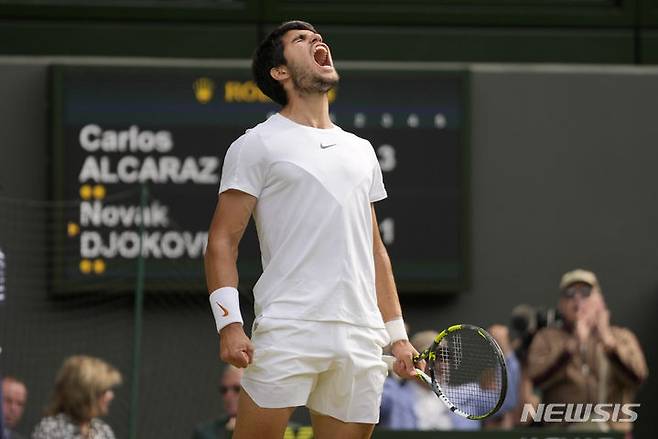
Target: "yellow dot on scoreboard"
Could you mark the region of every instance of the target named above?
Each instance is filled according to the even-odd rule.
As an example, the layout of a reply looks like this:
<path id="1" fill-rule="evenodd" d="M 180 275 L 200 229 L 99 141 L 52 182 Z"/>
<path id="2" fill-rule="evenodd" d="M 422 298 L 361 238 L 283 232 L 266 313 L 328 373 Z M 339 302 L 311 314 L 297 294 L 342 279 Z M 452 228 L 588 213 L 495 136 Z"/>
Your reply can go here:
<path id="1" fill-rule="evenodd" d="M 92 189 L 90 185 L 84 185 L 80 187 L 80 191 L 79 191 L 81 199 L 87 200 L 91 198 L 92 194 Z"/>
<path id="2" fill-rule="evenodd" d="M 93 197 L 96 199 L 100 200 L 104 198 L 106 194 L 106 190 L 104 186 L 102 185 L 95 185 L 93 188 Z"/>
<path id="3" fill-rule="evenodd" d="M 96 259 L 93 263 L 93 271 L 97 274 L 101 274 L 105 272 L 106 266 L 104 260 L 100 259 Z"/>
<path id="4" fill-rule="evenodd" d="M 80 228 L 79 227 L 76 223 L 70 222 L 69 222 L 67 226 L 67 232 L 69 237 L 71 237 L 75 236 L 80 232 Z"/>
<path id="5" fill-rule="evenodd" d="M 90 260 L 86 259 L 82 259 L 79 264 L 79 268 L 82 273 L 87 274 L 91 272 L 92 268 L 92 264 Z"/>

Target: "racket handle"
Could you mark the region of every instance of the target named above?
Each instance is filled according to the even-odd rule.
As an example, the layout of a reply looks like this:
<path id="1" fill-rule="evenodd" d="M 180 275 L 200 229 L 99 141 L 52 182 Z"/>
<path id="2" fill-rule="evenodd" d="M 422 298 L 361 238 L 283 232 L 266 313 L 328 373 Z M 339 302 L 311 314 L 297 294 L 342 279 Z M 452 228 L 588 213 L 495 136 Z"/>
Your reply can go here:
<path id="1" fill-rule="evenodd" d="M 424 372 L 421 370 L 417 368 L 415 369 L 418 379 L 427 384 L 431 386 L 432 381 L 430 377 Z"/>

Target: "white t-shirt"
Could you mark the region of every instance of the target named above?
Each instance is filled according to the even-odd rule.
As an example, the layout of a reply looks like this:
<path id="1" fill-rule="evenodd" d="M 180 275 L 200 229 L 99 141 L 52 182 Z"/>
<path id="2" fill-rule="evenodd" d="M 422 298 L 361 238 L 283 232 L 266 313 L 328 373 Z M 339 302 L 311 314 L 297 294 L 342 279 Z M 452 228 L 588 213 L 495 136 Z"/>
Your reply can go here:
<path id="1" fill-rule="evenodd" d="M 236 189 L 257 197 L 254 215 L 260 246 L 263 272 L 254 288 L 256 316 L 321 321 L 339 321 L 376 328 L 385 327 L 376 302 L 371 203 L 387 197 L 376 153 L 369 142 L 339 128 L 319 129 L 299 124 L 277 113 L 264 122 L 249 130 L 230 146 L 224 160 L 219 192 Z"/>

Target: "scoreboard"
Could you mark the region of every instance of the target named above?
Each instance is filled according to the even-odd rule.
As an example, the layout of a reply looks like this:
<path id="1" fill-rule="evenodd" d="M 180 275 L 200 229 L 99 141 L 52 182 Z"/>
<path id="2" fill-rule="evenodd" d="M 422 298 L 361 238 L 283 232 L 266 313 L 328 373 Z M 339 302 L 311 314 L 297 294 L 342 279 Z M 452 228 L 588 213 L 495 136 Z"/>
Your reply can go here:
<path id="1" fill-rule="evenodd" d="M 131 290 L 138 258 L 145 257 L 147 291 L 198 291 L 204 289 L 203 258 L 209 223 L 215 206 L 223 158 L 228 146 L 242 133 L 279 110 L 253 83 L 247 63 L 218 64 L 213 67 L 136 66 L 132 67 L 66 65 L 53 67 L 52 199 L 70 208 L 56 212 L 52 257 L 54 292 Z M 372 142 L 382 169 L 389 198 L 376 204 L 381 233 L 390 255 L 400 292 L 454 291 L 465 288 L 468 278 L 468 74 L 464 71 L 421 68 L 400 64 L 351 64 L 337 67 L 342 81 L 330 94 L 330 115 L 335 124 Z M 252 287 L 261 271 L 258 241 L 252 223 L 241 243 L 238 264 L 241 287 Z M 140 202 L 141 187 L 148 196 Z"/>

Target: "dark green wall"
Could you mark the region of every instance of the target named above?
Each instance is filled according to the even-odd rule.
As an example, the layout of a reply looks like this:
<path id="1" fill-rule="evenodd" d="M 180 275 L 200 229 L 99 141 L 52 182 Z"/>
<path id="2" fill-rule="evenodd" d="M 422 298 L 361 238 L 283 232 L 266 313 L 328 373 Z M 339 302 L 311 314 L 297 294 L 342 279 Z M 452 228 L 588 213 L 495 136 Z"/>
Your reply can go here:
<path id="1" fill-rule="evenodd" d="M 539 62 L 651 64 L 658 61 L 658 0 L 519 0 L 512 2 L 504 0 L 360 0 L 356 1 L 338 0 L 331 2 L 316 0 L 248 0 L 219 2 L 211 0 L 135 0 L 118 3 L 107 0 L 86 1 L 12 0 L 0 3 L 0 54 L 49 55 L 144 56 L 188 58 L 244 58 L 249 56 L 257 40 L 275 23 L 294 18 L 312 21 L 330 42 L 336 45 L 338 58 L 380 60 L 415 60 L 493 62 Z"/>
<path id="2" fill-rule="evenodd" d="M 558 279 L 563 272 L 582 265 L 598 273 L 614 324 L 633 329 L 644 348 L 652 375 L 637 398 L 642 404 L 635 438 L 655 437 L 651 415 L 658 407 L 658 390 L 655 310 L 658 305 L 658 195 L 657 150 L 658 68 L 641 67 L 601 67 L 478 65 L 468 67 L 471 75 L 471 288 L 458 294 L 432 297 L 402 294 L 403 309 L 413 331 L 440 328 L 459 321 L 487 325 L 508 320 L 512 308 L 521 303 L 548 306 L 556 304 Z M 59 298 L 48 295 L 46 238 L 54 232 L 48 225 L 44 200 L 48 199 L 50 143 L 48 96 L 49 59 L 0 59 L 0 134 L 0 245 L 7 253 L 8 299 L 0 308 L 1 370 L 24 377 L 31 393 L 21 431 L 28 433 L 37 421 L 48 398 L 56 370 L 65 356 L 81 352 L 101 356 L 116 365 L 126 376 L 126 383 L 119 388 L 108 420 L 120 437 L 127 437 L 133 322 L 132 296 L 82 296 Z M 139 438 L 188 438 L 195 423 L 212 417 L 221 411 L 216 384 L 219 366 L 217 341 L 205 295 L 148 295 L 145 305 L 140 376 Z M 248 326 L 254 314 L 244 306 L 243 312 Z M 440 215 L 435 206 L 427 206 L 427 215 Z M 160 65 L 181 60 L 157 60 Z M 118 61 L 107 59 L 96 61 L 111 64 Z"/>

